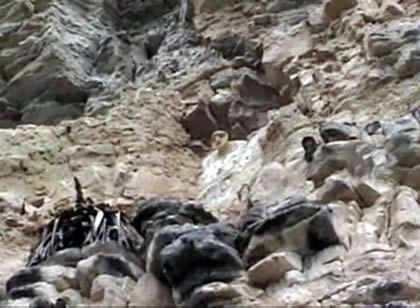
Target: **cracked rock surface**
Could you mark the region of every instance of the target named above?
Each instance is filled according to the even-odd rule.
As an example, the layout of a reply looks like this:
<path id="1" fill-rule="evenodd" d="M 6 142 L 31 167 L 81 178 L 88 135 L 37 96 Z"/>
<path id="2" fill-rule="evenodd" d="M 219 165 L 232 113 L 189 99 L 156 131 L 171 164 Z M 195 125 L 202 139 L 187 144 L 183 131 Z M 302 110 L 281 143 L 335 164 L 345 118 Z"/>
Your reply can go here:
<path id="1" fill-rule="evenodd" d="M 75 0 L 0 0 L 0 299 L 0 307 L 57 307 L 98 306 L 121 307 L 253 307 L 272 306 L 415 307 L 420 305 L 419 244 L 420 190 L 420 3 L 415 0 L 277 0 L 257 1 L 171 0 L 147 1 Z M 213 136 L 229 136 L 219 144 Z"/>

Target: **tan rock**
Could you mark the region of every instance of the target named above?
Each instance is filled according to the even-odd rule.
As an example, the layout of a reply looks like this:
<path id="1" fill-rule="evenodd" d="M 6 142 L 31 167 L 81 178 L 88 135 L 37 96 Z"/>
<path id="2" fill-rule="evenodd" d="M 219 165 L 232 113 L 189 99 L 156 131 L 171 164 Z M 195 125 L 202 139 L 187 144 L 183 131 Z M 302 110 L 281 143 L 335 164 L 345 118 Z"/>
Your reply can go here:
<path id="1" fill-rule="evenodd" d="M 136 283 L 131 279 L 127 277 L 123 278 L 118 278 L 107 275 L 99 275 L 93 281 L 91 290 L 90 295 L 90 301 L 95 304 L 100 304 L 104 306 L 126 306 L 128 299 L 129 295 L 134 287 Z"/>
<path id="2" fill-rule="evenodd" d="M 231 5 L 235 2 L 232 0 L 227 0 L 229 1 L 223 0 L 194 0 L 194 7 L 196 11 L 197 14 L 206 13 L 212 13 L 224 6 L 227 5 Z"/>
<path id="3" fill-rule="evenodd" d="M 393 0 L 384 0 L 382 4 L 382 8 L 385 18 L 387 17 L 394 18 L 403 16 L 407 13 L 406 12 L 403 6 L 398 3 L 397 1 Z"/>
<path id="4" fill-rule="evenodd" d="M 345 181 L 337 179 L 332 178 L 328 178 L 325 183 L 317 192 L 317 199 L 323 202 L 327 203 L 339 200 L 339 201 L 348 202 L 353 200 L 360 203 L 360 199 L 357 193 L 353 189 L 350 185 L 346 184 Z"/>
<path id="5" fill-rule="evenodd" d="M 264 44 L 265 48 L 262 61 L 267 79 L 275 88 L 280 89 L 284 86 L 290 84 L 290 76 L 287 75 L 285 69 L 285 65 L 295 57 L 297 57 L 306 53 L 313 47 L 313 44 L 309 30 L 307 28 L 303 27 L 298 28 L 292 35 L 286 33 L 279 27 L 277 28 L 273 28 L 264 39 Z"/>
<path id="6" fill-rule="evenodd" d="M 138 280 L 132 291 L 129 296 L 128 303 L 128 307 L 175 307 L 170 290 L 170 289 L 157 279 L 154 275 L 150 273 L 146 273 Z"/>
<path id="7" fill-rule="evenodd" d="M 341 13 L 348 9 L 352 8 L 357 5 L 357 0 L 324 0 L 324 12 L 328 19 L 332 20 L 337 18 L 340 17 Z"/>
<path id="8" fill-rule="evenodd" d="M 57 265 L 50 266 L 46 266 L 42 267 L 42 271 L 43 281 L 53 284 L 56 288 L 59 293 L 67 289 L 78 289 L 79 286 L 76 275 L 76 269 L 74 268 Z"/>
<path id="9" fill-rule="evenodd" d="M 358 182 L 355 186 L 354 188 L 360 197 L 362 201 L 361 206 L 364 207 L 368 207 L 374 204 L 376 200 L 380 197 L 380 193 L 373 187 L 367 183 L 363 182 Z"/>
<path id="10" fill-rule="evenodd" d="M 286 272 L 293 270 L 302 271 L 302 263 L 301 256 L 295 253 L 291 252 L 280 252 L 271 254 L 251 267 L 248 271 L 248 275 L 250 282 L 256 285 L 265 285 L 270 282 L 277 281 L 283 278 Z"/>

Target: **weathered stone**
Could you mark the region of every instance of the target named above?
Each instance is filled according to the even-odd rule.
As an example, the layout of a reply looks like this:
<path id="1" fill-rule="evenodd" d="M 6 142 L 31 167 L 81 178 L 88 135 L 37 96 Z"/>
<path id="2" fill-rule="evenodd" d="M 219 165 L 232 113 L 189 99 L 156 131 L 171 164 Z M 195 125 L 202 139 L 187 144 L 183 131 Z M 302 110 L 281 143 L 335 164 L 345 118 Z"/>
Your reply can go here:
<path id="1" fill-rule="evenodd" d="M 250 73 L 246 73 L 241 76 L 239 83 L 239 93 L 245 105 L 249 107 L 259 108 L 260 109 L 265 110 L 287 104 L 287 102 L 282 102 L 276 90 L 267 84 L 265 83 L 254 74 Z"/>
<path id="2" fill-rule="evenodd" d="M 217 120 L 218 125 L 220 129 L 228 131 L 229 127 L 228 115 L 230 107 L 234 99 L 233 93 L 229 91 L 221 91 L 211 98 L 209 105 L 211 111 L 214 116 Z"/>
<path id="3" fill-rule="evenodd" d="M 386 0 L 382 2 L 382 7 L 381 7 L 385 16 L 391 16 L 392 18 L 399 17 L 400 17 L 406 14 L 404 7 L 394 0 Z"/>
<path id="4" fill-rule="evenodd" d="M 55 300 L 58 295 L 56 288 L 51 284 L 44 282 L 35 282 L 33 283 L 25 283 L 25 285 L 20 287 L 12 288 L 7 290 L 7 294 L 9 298 L 14 299 L 31 297 L 36 298 L 34 297 L 39 297 L 45 299 Z"/>
<path id="5" fill-rule="evenodd" d="M 138 280 L 129 297 L 129 302 L 128 307 L 175 307 L 169 288 L 160 281 L 151 273 L 146 273 Z"/>
<path id="6" fill-rule="evenodd" d="M 155 237 L 150 249 L 149 256 L 154 256 L 150 267 L 147 267 L 158 277 L 163 277 L 174 289 L 181 298 L 185 299 L 192 290 L 197 287 L 215 281 L 223 281 L 228 282 L 240 276 L 243 267 L 242 262 L 236 250 L 236 244 L 239 240 L 239 231 L 223 224 L 214 224 L 212 225 L 197 227 L 191 225 L 175 226 L 169 226 L 162 229 Z"/>
<path id="7" fill-rule="evenodd" d="M 373 152 L 373 147 L 361 141 L 340 141 L 321 145 L 315 153 L 313 162 L 311 162 L 308 172 L 308 179 L 312 180 L 317 187 L 321 185 L 326 178 L 335 172 L 341 170 L 346 169 L 353 175 L 361 176 L 372 171 L 373 163 L 371 156 L 369 154 Z"/>
<path id="8" fill-rule="evenodd" d="M 136 229 L 145 239 L 145 247 L 149 247 L 153 238 L 160 230 L 166 226 L 176 224 L 181 225 L 186 224 L 205 225 L 217 222 L 217 220 L 211 213 L 205 210 L 201 204 L 190 202 L 183 202 L 173 199 L 159 197 L 147 200 L 139 204 L 138 209 L 132 221 L 132 224 Z"/>
<path id="9" fill-rule="evenodd" d="M 231 139 L 245 139 L 249 133 L 258 129 L 262 127 L 268 123 L 266 112 L 257 110 L 257 109 L 251 107 L 246 103 L 241 100 L 235 100 L 230 106 L 228 113 L 228 122 L 230 127 L 231 135 Z"/>
<path id="10" fill-rule="evenodd" d="M 360 198 L 354 189 L 349 185 L 345 181 L 337 179 L 332 179 L 328 178 L 320 189 L 317 193 L 318 199 L 322 202 L 327 203 L 338 200 L 345 202 L 348 202 L 354 200 L 360 203 Z"/>
<path id="11" fill-rule="evenodd" d="M 362 201 L 361 204 L 363 207 L 367 207 L 372 206 L 375 202 L 380 196 L 380 194 L 377 190 L 367 183 L 363 182 L 359 182 L 357 184 L 354 188 L 357 193 L 360 197 Z"/>
<path id="12" fill-rule="evenodd" d="M 325 0 L 324 3 L 324 11 L 326 16 L 331 20 L 338 18 L 344 11 L 356 6 L 357 2 L 357 0 Z"/>
<path id="13" fill-rule="evenodd" d="M 290 35 L 284 32 L 281 27 L 274 28 L 264 39 L 264 46 L 266 46 L 263 54 L 262 63 L 267 79 L 273 87 L 279 90 L 284 94 L 281 95 L 280 102 L 283 105 L 289 104 L 293 97 L 289 97 L 285 94 L 293 95 L 299 89 L 296 89 L 291 81 L 291 77 L 286 70 L 285 67 L 293 58 L 305 54 L 312 49 L 313 44 L 310 32 L 305 28 L 301 28 L 292 35 Z"/>
<path id="14" fill-rule="evenodd" d="M 85 304 L 84 300 L 80 293 L 73 289 L 67 289 L 58 295 L 58 298 L 63 300 L 68 306 L 76 306 L 74 307 L 83 306 L 84 303 Z"/>
<path id="15" fill-rule="evenodd" d="M 7 292 L 12 294 L 18 290 L 26 289 L 30 289 L 32 284 L 33 285 L 40 283 L 47 283 L 53 287 L 59 292 L 69 288 L 78 288 L 78 282 L 76 278 L 76 270 L 72 268 L 65 267 L 57 265 L 51 265 L 53 266 L 34 267 L 28 268 L 21 271 L 10 277 L 6 284 L 6 288 Z"/>
<path id="16" fill-rule="evenodd" d="M 200 139 L 206 141 L 210 140 L 211 134 L 218 129 L 218 125 L 216 120 L 211 113 L 209 108 L 209 104 L 200 100 L 196 108 L 184 117 L 182 122 L 185 128 L 190 135 L 194 139 Z"/>
<path id="17" fill-rule="evenodd" d="M 212 13 L 218 10 L 224 6 L 231 5 L 235 2 L 232 0 L 194 0 L 194 5 L 197 14 L 204 13 Z"/>
<path id="18" fill-rule="evenodd" d="M 325 143 L 331 142 L 334 141 L 342 141 L 346 140 L 357 139 L 357 134 L 355 128 L 348 124 L 344 123 L 345 124 L 337 123 L 324 123 L 320 126 L 319 131 L 321 136 Z"/>
<path id="19" fill-rule="evenodd" d="M 122 256 L 116 255 L 99 254 L 83 260 L 77 264 L 77 278 L 83 295 L 88 295 L 91 291 L 92 283 L 98 275 L 108 275 L 118 277 L 129 277 L 134 280 L 137 280 L 144 272 L 134 264 L 124 259 Z"/>
<path id="20" fill-rule="evenodd" d="M 244 259 L 248 267 L 251 266 L 271 253 L 275 251 L 290 251 L 300 254 L 304 256 L 327 247 L 338 243 L 338 238 L 330 219 L 329 216 L 330 209 L 327 207 L 322 208 L 319 206 L 307 202 L 301 198 L 295 198 L 276 205 L 267 207 L 259 206 L 253 207 L 249 212 L 245 221 L 244 227 L 247 237 L 243 244 L 246 248 Z"/>
<path id="21" fill-rule="evenodd" d="M 235 287 L 230 284 L 225 283 L 221 282 L 213 282 L 197 288 L 196 288 L 191 295 L 184 304 L 189 307 L 200 307 L 215 304 L 221 304 L 238 297 L 242 295 Z"/>
<path id="22" fill-rule="evenodd" d="M 116 278 L 112 276 L 106 275 L 99 275 L 94 279 L 92 283 L 92 287 L 90 293 L 90 301 L 94 303 L 99 303 L 103 306 L 109 306 L 107 307 L 118 306 L 125 306 L 127 303 L 130 294 L 135 285 L 134 281 L 128 277 L 122 278 Z"/>
<path id="23" fill-rule="evenodd" d="M 291 270 L 295 270 L 302 271 L 302 265 L 301 256 L 295 253 L 289 252 L 272 253 L 267 257 L 254 265 L 248 270 L 248 275 L 251 282 L 256 285 L 265 285 L 270 282 L 278 281 L 283 278 L 286 272 Z"/>

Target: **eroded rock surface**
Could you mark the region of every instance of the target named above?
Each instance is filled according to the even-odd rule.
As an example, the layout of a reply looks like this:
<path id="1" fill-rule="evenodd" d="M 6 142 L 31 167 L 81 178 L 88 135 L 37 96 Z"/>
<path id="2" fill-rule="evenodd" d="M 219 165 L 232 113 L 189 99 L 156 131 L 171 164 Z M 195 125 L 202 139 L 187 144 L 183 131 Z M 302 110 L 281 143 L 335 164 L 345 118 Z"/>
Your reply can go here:
<path id="1" fill-rule="evenodd" d="M 179 1 L 108 1 L 27 0 L 0 2 L 0 127 L 0 170 L 0 270 L 0 299 L 2 307 L 138 306 L 241 307 L 281 306 L 412 307 L 419 306 L 419 177 L 420 173 L 419 102 L 419 2 L 414 0 L 236 1 L 185 0 Z M 87 199 L 80 209 L 74 205 L 73 177 L 78 176 L 86 194 L 103 205 Z"/>

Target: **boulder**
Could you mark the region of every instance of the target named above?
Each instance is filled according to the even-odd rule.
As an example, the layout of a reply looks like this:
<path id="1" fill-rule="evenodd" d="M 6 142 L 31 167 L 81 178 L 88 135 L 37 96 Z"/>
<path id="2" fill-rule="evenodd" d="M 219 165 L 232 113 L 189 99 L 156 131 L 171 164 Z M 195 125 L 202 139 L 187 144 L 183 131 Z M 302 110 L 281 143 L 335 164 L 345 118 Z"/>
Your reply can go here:
<path id="1" fill-rule="evenodd" d="M 106 275 L 99 275 L 94 279 L 90 293 L 90 301 L 94 303 L 95 305 L 99 304 L 103 307 L 109 307 L 126 306 L 129 296 L 133 289 L 135 285 L 134 281 L 128 277 L 122 278 L 116 278 L 112 276 Z"/>
<path id="2" fill-rule="evenodd" d="M 331 20 L 333 20 L 339 18 L 343 12 L 356 6 L 357 4 L 357 0 L 324 0 L 324 12 L 327 18 Z"/>
<path id="3" fill-rule="evenodd" d="M 243 265 L 241 260 L 235 248 L 227 244 L 216 238 L 211 238 L 207 232 L 200 231 L 183 235 L 172 243 L 164 248 L 161 253 L 162 263 L 164 272 L 172 287 L 180 294 L 181 298 L 185 298 L 194 288 L 211 282 L 218 281 L 228 282 L 240 276 Z"/>
<path id="4" fill-rule="evenodd" d="M 292 34 L 285 33 L 281 26 L 273 28 L 267 35 L 264 40 L 264 51 L 262 59 L 262 65 L 264 69 L 265 75 L 269 83 L 276 89 L 280 91 L 280 105 L 288 105 L 293 99 L 293 95 L 298 91 L 298 87 L 292 82 L 292 76 L 288 71 L 286 66 L 295 58 L 307 53 L 313 48 L 313 44 L 310 31 L 306 27 L 301 27 Z"/>
<path id="5" fill-rule="evenodd" d="M 131 223 L 135 228 L 145 239 L 145 247 L 149 246 L 153 238 L 159 231 L 161 229 L 169 225 L 181 225 L 186 224 L 205 225 L 217 222 L 217 219 L 209 212 L 205 210 L 201 204 L 190 202 L 184 202 L 169 198 L 157 197 L 144 201 L 138 205 L 137 211 Z"/>
<path id="6" fill-rule="evenodd" d="M 182 118 L 182 123 L 186 130 L 191 136 L 194 139 L 200 139 L 208 142 L 213 132 L 217 130 L 218 128 L 217 120 L 214 117 L 209 108 L 209 104 L 203 101 L 199 101 L 197 106 L 191 111 Z"/>
<path id="7" fill-rule="evenodd" d="M 137 282 L 132 291 L 129 297 L 129 301 L 128 308 L 141 307 L 175 307 L 170 290 L 169 288 L 160 281 L 151 273 L 145 273 Z"/>
<path id="8" fill-rule="evenodd" d="M 166 227 L 160 230 L 154 237 L 148 253 L 148 270 L 174 289 L 177 295 L 184 300 L 194 288 L 216 281 L 223 281 L 228 282 L 240 276 L 243 267 L 242 262 L 236 249 L 236 245 L 240 240 L 239 230 L 221 223 L 204 226 L 183 225 L 179 226 L 175 225 Z"/>
<path id="9" fill-rule="evenodd" d="M 326 143 L 334 141 L 342 141 L 346 140 L 357 139 L 357 132 L 355 127 L 349 124 L 345 123 L 328 122 L 322 124 L 319 129 L 320 134 L 324 142 Z"/>
<path id="10" fill-rule="evenodd" d="M 248 275 L 250 282 L 256 285 L 263 286 L 271 282 L 278 281 L 282 279 L 286 272 L 293 270 L 301 271 L 303 270 L 301 256 L 295 253 L 291 252 L 280 252 L 271 254 L 251 267 L 248 271 Z"/>
<path id="11" fill-rule="evenodd" d="M 279 96 L 276 90 L 269 85 L 264 82 L 254 74 L 250 72 L 247 72 L 242 75 L 239 80 L 239 93 L 243 101 L 246 106 L 255 108 L 263 110 L 266 110 L 281 106 L 286 103 L 281 101 Z"/>
<path id="12" fill-rule="evenodd" d="M 291 198 L 283 202 L 270 206 L 256 206 L 251 209 L 246 217 L 244 224 L 245 239 L 242 243 L 241 249 L 245 249 L 244 260 L 248 268 L 253 265 L 270 254 L 276 251 L 280 252 L 289 251 L 297 253 L 303 256 L 308 255 L 321 250 L 329 246 L 337 244 L 339 240 L 329 215 L 333 212 L 329 207 L 316 205 L 309 202 L 301 198 Z"/>
<path id="13" fill-rule="evenodd" d="M 87 295 L 90 294 L 93 281 L 100 275 L 105 275 L 122 278 L 128 277 L 135 281 L 143 275 L 143 271 L 134 264 L 128 261 L 123 257 L 119 255 L 101 254 L 95 255 L 81 261 L 77 264 L 77 278 L 83 295 Z"/>

